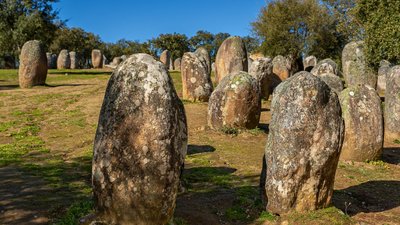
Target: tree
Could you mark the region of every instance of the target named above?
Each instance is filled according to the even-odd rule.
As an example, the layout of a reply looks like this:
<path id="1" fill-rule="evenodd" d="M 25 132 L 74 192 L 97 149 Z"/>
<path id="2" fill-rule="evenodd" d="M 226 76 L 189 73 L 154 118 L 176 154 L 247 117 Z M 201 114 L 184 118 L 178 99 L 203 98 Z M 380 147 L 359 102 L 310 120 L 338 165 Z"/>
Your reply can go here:
<path id="1" fill-rule="evenodd" d="M 266 7 L 262 8 L 261 12 L 257 20 L 252 23 L 253 30 L 258 37 L 262 40 L 261 50 L 264 54 L 272 56 L 281 55 L 287 55 L 294 59 L 307 55 L 315 55 L 320 58 L 334 58 L 338 60 L 341 50 L 338 46 L 340 45 L 336 29 L 335 18 L 329 13 L 327 8 L 320 5 L 317 0 L 276 0 L 270 2 Z"/>
<path id="2" fill-rule="evenodd" d="M 365 51 L 368 62 L 375 68 L 379 67 L 379 62 L 384 59 L 396 64 L 400 64 L 400 13 L 399 15 L 400 4 L 400 0 L 357 0 L 357 4 L 355 8 L 355 14 L 362 24 L 365 30 Z"/>
<path id="3" fill-rule="evenodd" d="M 229 33 L 218 33 L 214 35 L 213 47 L 211 53 L 210 52 L 212 60 L 215 61 L 216 56 L 219 48 L 225 40 L 231 36 Z"/>
<path id="4" fill-rule="evenodd" d="M 0 57 L 8 56 L 14 58 L 18 58 L 19 53 L 22 46 L 26 41 L 35 39 L 41 41 L 45 46 L 49 46 L 54 36 L 55 32 L 63 22 L 58 20 L 58 12 L 53 10 L 52 3 L 57 2 L 57 0 L 2 0 L 0 3 L 0 51 L 2 54 Z"/>
<path id="5" fill-rule="evenodd" d="M 205 47 L 209 52 L 213 51 L 213 48 L 214 36 L 212 33 L 205 31 L 199 30 L 201 31 L 197 31 L 196 35 L 190 38 L 189 41 L 190 44 L 193 50 L 194 50 L 200 47 Z"/>
<path id="6" fill-rule="evenodd" d="M 162 34 L 158 37 L 154 39 L 151 40 L 151 43 L 157 51 L 157 53 L 161 53 L 164 50 L 169 50 L 173 59 L 175 59 L 183 56 L 184 53 L 189 51 L 191 49 L 189 48 L 190 44 L 189 41 L 186 35 L 174 33 L 175 34 Z"/>
<path id="7" fill-rule="evenodd" d="M 257 38 L 249 36 L 244 36 L 246 37 L 242 37 L 242 39 L 244 42 L 246 46 L 246 48 L 249 53 L 253 53 L 259 50 L 260 46 L 260 42 Z"/>

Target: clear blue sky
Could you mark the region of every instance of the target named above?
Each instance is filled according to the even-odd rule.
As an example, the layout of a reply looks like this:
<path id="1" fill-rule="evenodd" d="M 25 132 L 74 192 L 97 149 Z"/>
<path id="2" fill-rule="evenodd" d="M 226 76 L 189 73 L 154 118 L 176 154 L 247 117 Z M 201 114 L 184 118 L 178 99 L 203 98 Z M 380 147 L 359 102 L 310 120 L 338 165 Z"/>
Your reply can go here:
<path id="1" fill-rule="evenodd" d="M 266 5 L 265 0 L 158 0 L 60 0 L 60 2 L 54 4 L 54 9 L 59 10 L 61 19 L 68 20 L 67 25 L 70 27 L 80 27 L 87 31 L 100 35 L 102 40 L 108 42 L 114 42 L 123 38 L 130 40 L 146 41 L 163 33 L 180 33 L 185 34 L 189 37 L 193 36 L 198 30 L 205 30 L 212 33 L 225 32 L 234 35 L 244 36 L 251 34 L 251 28 L 250 23 L 256 19 L 262 6 Z"/>

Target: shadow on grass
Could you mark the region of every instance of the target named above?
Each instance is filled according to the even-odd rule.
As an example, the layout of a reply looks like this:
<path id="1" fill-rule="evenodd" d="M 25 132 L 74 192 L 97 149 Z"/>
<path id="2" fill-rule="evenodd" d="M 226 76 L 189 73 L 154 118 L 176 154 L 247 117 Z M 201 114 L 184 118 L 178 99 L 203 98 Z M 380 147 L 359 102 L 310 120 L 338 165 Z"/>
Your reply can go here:
<path id="1" fill-rule="evenodd" d="M 395 208 L 400 206 L 400 181 L 381 180 L 379 181 L 370 181 L 354 186 L 341 190 L 335 191 L 333 198 L 333 204 L 344 212 L 351 216 L 355 215 L 362 212 L 364 213 L 375 212 L 381 212 Z"/>
<path id="2" fill-rule="evenodd" d="M 384 148 L 383 150 L 382 157 L 382 161 L 384 161 L 384 162 L 396 165 L 400 165 L 400 147 L 393 147 L 389 148 Z"/>
<path id="3" fill-rule="evenodd" d="M 259 123 L 258 128 L 263 131 L 264 131 L 264 133 L 268 134 L 269 132 L 269 124 L 263 123 Z"/>
<path id="4" fill-rule="evenodd" d="M 82 71 L 67 71 L 61 70 L 63 71 L 49 71 L 48 75 L 49 74 L 54 75 L 65 75 L 67 73 L 69 75 L 111 75 L 112 72 L 108 71 L 86 71 L 88 70 Z"/>
<path id="5" fill-rule="evenodd" d="M 188 155 L 191 155 L 201 153 L 214 152 L 216 150 L 213 146 L 207 145 L 188 145 Z"/>
<path id="6" fill-rule="evenodd" d="M 11 90 L 19 88 L 19 85 L 0 85 L 0 91 L 3 90 Z"/>
<path id="7" fill-rule="evenodd" d="M 90 175 L 91 161 L 90 157 L 82 157 L 66 162 L 62 160 L 48 161 L 44 159 L 39 163 L 28 163 L 17 165 L 11 165 L 0 168 L 0 208 L 0 220 L 8 224 L 45 224 L 57 221 L 48 221 L 63 216 L 69 206 L 76 202 L 87 201 L 91 201 Z M 36 156 L 42 158 L 45 156 Z"/>
<path id="8" fill-rule="evenodd" d="M 53 85 L 47 84 L 44 86 L 53 88 L 60 87 L 68 87 L 83 86 L 89 86 L 94 84 L 57 84 Z"/>

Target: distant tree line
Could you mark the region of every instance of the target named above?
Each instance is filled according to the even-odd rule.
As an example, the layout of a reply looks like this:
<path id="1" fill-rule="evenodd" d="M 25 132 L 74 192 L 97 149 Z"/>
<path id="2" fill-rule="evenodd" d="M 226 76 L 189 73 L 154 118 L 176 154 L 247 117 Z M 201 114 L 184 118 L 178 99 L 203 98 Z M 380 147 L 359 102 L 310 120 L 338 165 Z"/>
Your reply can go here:
<path id="1" fill-rule="evenodd" d="M 400 4 L 400 0 L 269 0 L 261 10 L 258 19 L 252 23 L 254 37 L 250 36 L 242 37 L 245 42 L 249 52 L 261 52 L 268 56 L 283 55 L 299 58 L 309 55 L 314 55 L 320 58 L 330 58 L 339 61 L 341 52 L 345 44 L 353 40 L 363 40 L 367 43 L 365 50 L 369 63 L 376 67 L 383 58 L 395 64 L 400 64 L 400 15 L 398 11 Z M 127 55 L 142 52 L 157 56 L 164 50 L 168 49 L 174 58 L 181 57 L 185 51 L 193 51 L 202 45 L 209 50 L 212 59 L 214 60 L 218 49 L 221 44 L 231 34 L 225 33 L 214 34 L 201 30 L 190 38 L 183 34 L 174 33 L 170 34 L 162 34 L 150 40 L 144 42 L 122 39 L 114 43 L 105 43 L 99 36 L 79 28 L 70 28 L 66 26 L 66 21 L 59 20 L 58 13 L 51 5 L 59 0 L 0 0 L 0 68 L 5 63 L 13 64 L 17 59 L 22 46 L 26 41 L 34 39 L 41 40 L 49 52 L 57 54 L 62 49 L 74 51 L 86 61 L 90 59 L 92 49 L 99 48 L 110 61 L 115 56 Z"/>

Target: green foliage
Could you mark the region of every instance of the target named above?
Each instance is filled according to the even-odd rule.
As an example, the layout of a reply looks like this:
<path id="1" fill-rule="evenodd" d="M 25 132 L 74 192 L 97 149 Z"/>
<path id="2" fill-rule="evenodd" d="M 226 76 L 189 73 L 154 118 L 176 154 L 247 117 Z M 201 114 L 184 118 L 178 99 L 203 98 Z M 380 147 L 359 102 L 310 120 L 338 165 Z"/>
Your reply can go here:
<path id="1" fill-rule="evenodd" d="M 171 54 L 172 59 L 175 59 L 183 56 L 184 53 L 189 51 L 189 41 L 186 35 L 175 33 L 173 34 L 162 34 L 158 37 L 154 39 L 151 40 L 151 42 L 158 51 L 158 53 L 160 53 L 165 50 L 169 50 Z"/>
<path id="2" fill-rule="evenodd" d="M 266 221 L 270 221 L 272 222 L 277 220 L 277 216 L 274 215 L 265 211 L 263 211 L 260 215 L 257 221 L 262 222 Z"/>
<path id="3" fill-rule="evenodd" d="M 52 4 L 58 0 L 5 0 L 0 2 L 0 57 L 11 57 L 11 61 L 18 57 L 21 48 L 26 41 L 35 39 L 37 40 L 41 40 L 44 45 L 51 42 L 58 27 L 58 26 L 64 22 L 57 21 L 58 17 L 57 16 L 58 12 L 52 9 Z"/>
<path id="4" fill-rule="evenodd" d="M 394 141 L 395 144 L 400 144 L 400 139 L 397 139 L 395 140 Z"/>
<path id="5" fill-rule="evenodd" d="M 89 199 L 87 199 L 87 200 L 75 203 L 69 207 L 65 215 L 61 218 L 54 224 L 58 225 L 75 225 L 79 224 L 79 219 L 86 215 L 94 211 L 94 202 Z"/>
<path id="6" fill-rule="evenodd" d="M 262 8 L 261 12 L 257 20 L 252 23 L 253 31 L 260 37 L 263 42 L 261 49 L 264 54 L 272 56 L 281 55 L 287 55 L 297 59 L 303 55 L 315 55 L 321 58 L 338 58 L 340 53 L 340 44 L 335 25 L 335 18 L 329 14 L 328 10 L 324 7 L 316 0 L 276 0 L 270 2 L 266 7 Z"/>
<path id="7" fill-rule="evenodd" d="M 365 52 L 369 64 L 375 68 L 378 68 L 380 60 L 387 60 L 394 64 L 400 64 L 400 44 L 399 40 L 400 34 L 400 13 L 399 15 L 400 4 L 400 0 L 357 0 L 357 4 L 355 8 L 356 14 L 363 26 L 365 30 Z"/>

